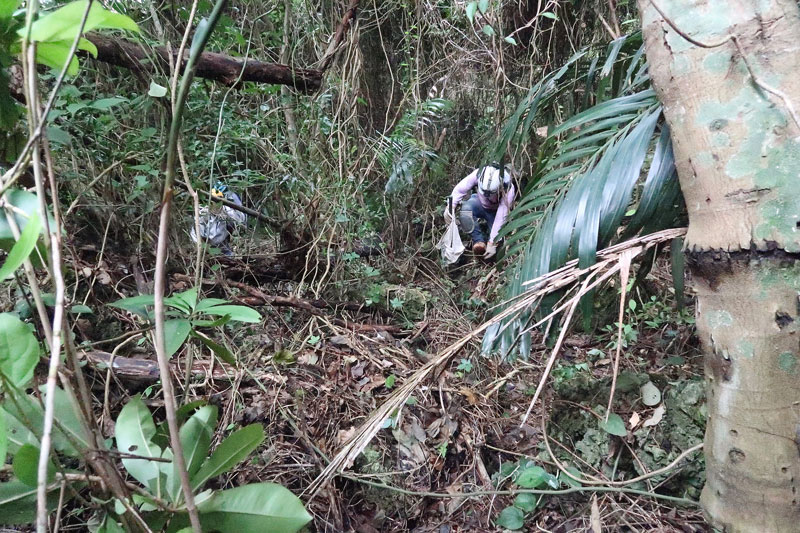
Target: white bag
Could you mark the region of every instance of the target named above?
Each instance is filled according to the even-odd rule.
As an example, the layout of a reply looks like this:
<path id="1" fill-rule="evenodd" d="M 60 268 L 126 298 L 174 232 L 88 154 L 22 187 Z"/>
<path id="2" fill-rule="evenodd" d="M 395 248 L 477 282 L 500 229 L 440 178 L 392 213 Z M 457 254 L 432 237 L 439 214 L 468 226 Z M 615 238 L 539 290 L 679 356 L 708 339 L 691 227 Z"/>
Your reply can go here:
<path id="1" fill-rule="evenodd" d="M 441 249 L 443 261 L 447 264 L 452 264 L 456 262 L 465 250 L 459 233 L 459 229 L 455 217 L 453 216 L 446 232 L 437 245 L 437 248 Z"/>

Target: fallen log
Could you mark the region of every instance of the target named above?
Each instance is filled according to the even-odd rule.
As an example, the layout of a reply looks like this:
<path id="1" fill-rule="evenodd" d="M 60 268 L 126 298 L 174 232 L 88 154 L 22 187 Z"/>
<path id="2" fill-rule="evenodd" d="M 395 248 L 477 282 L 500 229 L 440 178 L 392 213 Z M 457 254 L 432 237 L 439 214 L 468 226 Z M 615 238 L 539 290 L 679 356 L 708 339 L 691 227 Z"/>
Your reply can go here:
<path id="1" fill-rule="evenodd" d="M 103 372 L 111 366 L 112 372 L 119 378 L 128 381 L 140 383 L 153 383 L 161 379 L 158 364 L 155 359 L 145 359 L 114 356 L 107 352 L 94 350 L 81 352 L 90 367 Z M 218 361 L 212 365 L 210 361 L 200 360 L 194 360 L 190 371 L 193 377 L 216 380 L 229 380 L 235 377 L 238 370 L 224 363 Z M 286 378 L 277 374 L 262 372 L 245 374 L 242 382 L 256 381 L 282 384 L 286 383 Z M 173 372 L 182 373 L 185 369 L 176 362 L 170 363 Z"/>
<path id="2" fill-rule="evenodd" d="M 290 86 L 302 92 L 309 93 L 315 92 L 321 87 L 323 70 L 297 68 L 287 65 L 237 58 L 214 52 L 203 52 L 198 60 L 195 76 L 216 81 L 228 86 L 247 81 L 258 83 L 285 85 Z M 165 47 L 158 47 L 148 50 L 136 43 L 124 39 L 93 33 L 89 33 L 84 36 L 97 47 L 97 60 L 106 63 L 136 71 L 152 73 L 158 68 L 168 72 L 170 61 L 170 54 Z M 188 56 L 188 49 L 180 63 L 182 71 Z M 174 62 L 176 52 L 172 52 Z"/>

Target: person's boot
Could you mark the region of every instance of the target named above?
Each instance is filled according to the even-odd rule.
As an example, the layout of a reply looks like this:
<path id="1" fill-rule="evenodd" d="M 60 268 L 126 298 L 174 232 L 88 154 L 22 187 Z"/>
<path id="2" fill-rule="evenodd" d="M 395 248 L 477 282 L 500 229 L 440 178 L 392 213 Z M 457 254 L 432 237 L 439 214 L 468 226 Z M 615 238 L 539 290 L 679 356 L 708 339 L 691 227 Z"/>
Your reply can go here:
<path id="1" fill-rule="evenodd" d="M 486 248 L 486 244 L 483 242 L 477 242 L 473 244 L 472 250 L 475 255 L 480 255 L 482 256 L 485 252 Z"/>

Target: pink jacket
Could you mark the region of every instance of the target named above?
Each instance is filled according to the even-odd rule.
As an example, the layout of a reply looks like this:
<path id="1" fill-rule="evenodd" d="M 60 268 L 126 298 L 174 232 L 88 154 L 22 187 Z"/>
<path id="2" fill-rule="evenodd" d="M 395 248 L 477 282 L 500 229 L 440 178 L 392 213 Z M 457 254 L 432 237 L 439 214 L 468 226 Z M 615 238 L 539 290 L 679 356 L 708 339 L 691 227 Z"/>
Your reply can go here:
<path id="1" fill-rule="evenodd" d="M 489 211 L 496 211 L 495 219 L 490 232 L 489 241 L 493 242 L 506 220 L 508 214 L 512 207 L 515 196 L 515 189 L 513 183 L 506 188 L 506 193 L 497 203 L 493 204 L 478 190 L 477 196 L 482 206 Z M 482 168 L 478 168 L 460 181 L 455 187 L 451 195 L 455 207 L 465 196 L 469 195 L 472 189 L 477 186 L 479 173 Z M 499 169 L 490 166 L 485 168 L 485 173 L 500 173 Z M 508 172 L 504 172 L 504 183 L 510 183 L 512 177 Z"/>

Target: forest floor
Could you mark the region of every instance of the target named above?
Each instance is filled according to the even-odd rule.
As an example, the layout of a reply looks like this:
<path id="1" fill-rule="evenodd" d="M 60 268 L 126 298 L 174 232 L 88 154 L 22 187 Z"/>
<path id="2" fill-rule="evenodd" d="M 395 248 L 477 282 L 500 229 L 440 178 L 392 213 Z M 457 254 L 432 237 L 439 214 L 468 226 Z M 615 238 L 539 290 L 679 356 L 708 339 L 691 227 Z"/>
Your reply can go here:
<path id="1" fill-rule="evenodd" d="M 704 413 L 701 359 L 695 345 L 691 310 L 675 311 L 674 304 L 647 295 L 667 293 L 668 262 L 661 258 L 639 293 L 641 304 L 629 314 L 613 410 L 624 419 L 623 437 L 601 430 L 612 374 L 616 328 L 600 328 L 594 335 L 575 333 L 568 337 L 544 395 L 525 424 L 521 423 L 550 350 L 539 340 L 529 361 L 504 362 L 479 356 L 480 344 L 474 340 L 420 384 L 401 411 L 393 414 L 353 465 L 312 497 L 307 489 L 333 456 L 378 406 L 433 356 L 471 332 L 485 316 L 499 275 L 493 267 L 472 260 L 446 273 L 433 258 L 419 257 L 403 262 L 380 256 L 363 260 L 396 282 L 381 284 L 381 297 L 368 302 L 338 303 L 297 297 L 297 282 L 262 256 L 248 259 L 214 257 L 202 280 L 205 294 L 255 306 L 266 318 L 258 327 L 226 327 L 224 336 L 241 363 L 238 369 L 213 361 L 210 353 L 192 345 L 175 358 L 175 382 L 183 385 L 184 402 L 203 399 L 220 407 L 218 441 L 234 427 L 255 422 L 264 424 L 268 438 L 252 459 L 218 482 L 222 488 L 258 481 L 280 482 L 302 497 L 315 519 L 312 531 L 373 533 L 402 531 L 447 533 L 503 530 L 502 511 L 516 502 L 525 523 L 520 530 L 557 532 L 604 531 L 698 532 L 707 530 L 698 506 L 647 497 L 647 492 L 696 501 L 703 482 L 702 454 L 694 453 L 676 467 L 629 486 L 632 492 L 578 492 L 521 499 L 507 493 L 516 487 L 565 490 L 571 485 L 547 450 L 579 477 L 620 481 L 663 469 L 684 451 L 702 441 Z M 146 344 L 105 344 L 86 350 L 98 397 L 106 399 L 98 414 L 110 435 L 117 410 L 130 396 L 141 392 L 152 409 L 164 405 L 157 393 L 155 363 Z M 144 276 L 126 259 L 85 246 L 75 252 L 91 271 L 102 274 L 93 290 L 97 301 L 113 300 L 103 293 L 134 295 Z M 115 311 L 78 320 L 77 341 L 90 342 L 125 335 L 142 327 L 133 316 Z M 172 292 L 191 287 L 194 279 L 176 272 L 170 279 Z M 645 401 L 642 390 L 655 384 L 660 401 Z M 541 475 L 536 483 L 519 479 L 522 471 Z M 104 363 L 116 348 L 113 376 Z M 185 379 L 189 353 L 194 368 L 191 380 Z M 613 295 L 599 307 L 617 308 Z M 108 378 L 121 386 L 107 387 Z"/>

